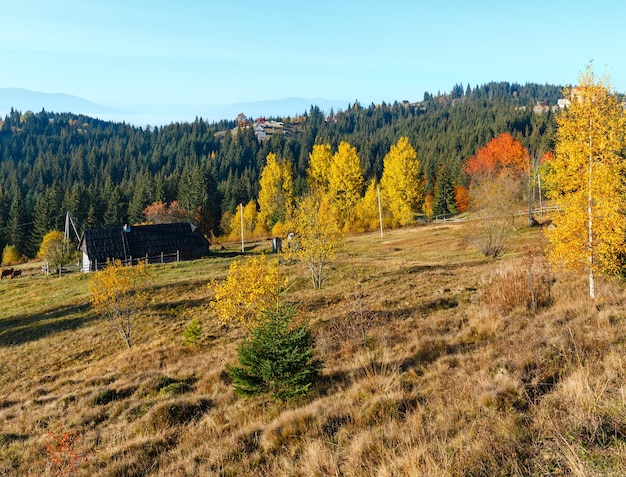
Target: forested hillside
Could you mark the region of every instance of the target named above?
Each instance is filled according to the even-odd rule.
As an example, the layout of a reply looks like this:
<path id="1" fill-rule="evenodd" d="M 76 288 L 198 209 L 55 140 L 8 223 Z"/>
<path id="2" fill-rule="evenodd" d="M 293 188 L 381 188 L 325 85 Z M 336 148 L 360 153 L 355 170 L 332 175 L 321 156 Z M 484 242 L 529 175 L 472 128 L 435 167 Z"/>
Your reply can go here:
<path id="1" fill-rule="evenodd" d="M 342 140 L 356 148 L 367 178 L 381 178 L 384 157 L 401 136 L 408 137 L 421 162 L 425 193 L 432 192 L 439 176 L 455 185 L 466 184 L 467 180 L 462 165 L 477 149 L 502 132 L 511 132 L 536 158 L 551 148 L 555 127 L 554 114 L 549 110 L 539 114 L 532 112 L 537 102 L 554 106 L 561 95 L 561 87 L 531 84 L 491 83 L 474 88 L 455 85 L 450 94 L 425 94 L 423 102 L 373 105 L 365 107 L 355 102 L 348 111 L 333 113 L 327 117 L 315 106 L 298 118 L 282 118 L 290 134 L 275 134 L 263 142 L 258 141 L 253 129 L 235 121 L 209 123 L 199 118 L 192 123 L 176 123 L 161 127 L 137 127 L 122 123 L 105 122 L 88 117 L 42 111 L 38 113 L 14 111 L 0 122 L 0 247 L 11 243 L 22 253 L 33 257 L 46 231 L 61 226 L 64 213 L 69 211 L 82 229 L 143 221 L 143 208 L 156 201 L 168 203 L 177 200 L 182 208 L 194 212 L 197 224 L 205 234 L 218 234 L 222 214 L 258 196 L 260 173 L 270 152 L 292 163 L 296 196 L 306 190 L 306 171 L 313 144 L 329 143 L 335 151 Z"/>

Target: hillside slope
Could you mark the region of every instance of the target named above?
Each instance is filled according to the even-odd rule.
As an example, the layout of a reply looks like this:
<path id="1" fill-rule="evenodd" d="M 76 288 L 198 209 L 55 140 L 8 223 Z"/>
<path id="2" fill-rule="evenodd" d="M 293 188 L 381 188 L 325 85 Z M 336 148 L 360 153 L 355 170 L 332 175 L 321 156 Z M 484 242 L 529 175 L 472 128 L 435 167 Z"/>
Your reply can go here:
<path id="1" fill-rule="evenodd" d="M 262 397 L 244 400 L 234 394 L 224 367 L 236 360 L 236 346 L 244 336 L 240 328 L 224 328 L 214 323 L 208 305 L 213 293 L 205 286 L 211 277 L 224 278 L 235 248 L 205 260 L 153 267 L 154 294 L 147 311 L 137 318 L 136 345 L 131 351 L 88 306 L 87 275 L 47 278 L 37 275 L 0 282 L 0 475 L 54 475 L 53 445 L 66 431 L 75 436 L 70 457 L 78 463 L 77 475 L 125 476 L 260 475 L 284 476 L 503 475 L 624 475 L 626 471 L 626 294 L 619 283 L 601 283 L 595 303 L 585 298 L 584 283 L 572 276 L 548 273 L 540 257 L 541 230 L 521 229 L 502 260 L 485 260 L 464 242 L 465 224 L 446 223 L 387 232 L 384 240 L 375 234 L 350 237 L 336 263 L 330 268 L 326 289 L 314 291 L 301 264 L 290 261 L 282 267 L 293 283 L 285 297 L 299 306 L 299 318 L 310 323 L 316 337 L 318 355 L 326 361 L 321 378 L 307 398 L 285 405 Z M 550 287 L 552 303 L 533 312 L 521 306 L 502 311 L 511 300 L 486 297 L 490 290 L 513 290 L 513 271 L 522 273 L 513 296 L 522 293 L 529 279 Z M 193 317 L 200 317 L 204 332 L 199 343 L 191 348 L 182 344 L 182 331 Z M 260 242 L 249 254 L 269 249 L 269 242 Z"/>
<path id="2" fill-rule="evenodd" d="M 197 211 L 202 218 L 195 223 L 205 235 L 227 233 L 228 214 L 234 212 L 237 206 L 258 198 L 261 172 L 270 153 L 292 163 L 295 196 L 299 197 L 307 191 L 306 173 L 314 144 L 330 144 L 333 153 L 343 141 L 356 148 L 363 170 L 363 180 L 381 179 L 385 156 L 401 137 L 408 137 L 419 158 L 425 194 L 434 194 L 438 181 L 444 179 L 453 186 L 469 185 L 463 165 L 478 149 L 503 132 L 507 132 L 521 141 L 533 157 L 538 158 L 553 147 L 555 116 L 551 111 L 535 115 L 533 105 L 537 102 L 555 105 L 561 88 L 547 85 L 490 83 L 466 92 L 434 96 L 424 102 L 409 104 L 353 105 L 347 110 L 329 117 L 316 107 L 298 117 L 286 118 L 283 132 L 259 142 L 252 126 L 232 120 L 210 123 L 200 118 L 190 123 L 175 123 L 159 128 L 141 128 L 80 115 L 37 111 L 33 114 L 12 113 L 0 120 L 0 250 L 6 245 L 15 245 L 20 253 L 34 258 L 43 237 L 49 230 L 62 228 L 65 212 L 70 212 L 81 229 L 144 222 L 143 210 L 155 201 L 178 202 L 184 210 Z"/>

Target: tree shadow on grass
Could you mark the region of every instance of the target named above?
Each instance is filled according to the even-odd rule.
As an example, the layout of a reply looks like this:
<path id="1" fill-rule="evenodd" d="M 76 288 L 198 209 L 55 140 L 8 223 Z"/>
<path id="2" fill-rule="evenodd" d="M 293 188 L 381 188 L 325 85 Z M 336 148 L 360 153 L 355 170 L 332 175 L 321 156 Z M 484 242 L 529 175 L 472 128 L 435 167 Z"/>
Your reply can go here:
<path id="1" fill-rule="evenodd" d="M 31 315 L 19 315 L 0 320 L 0 346 L 9 346 L 18 345 L 37 340 L 55 333 L 79 328 L 98 318 L 85 303 L 80 305 L 62 306 L 49 310 L 45 312 Z"/>
<path id="2" fill-rule="evenodd" d="M 482 266 L 491 261 L 487 259 L 478 259 L 474 260 L 469 260 L 457 263 L 437 264 L 426 264 L 412 265 L 407 267 L 403 267 L 395 271 L 390 272 L 388 273 L 393 275 L 397 274 L 401 275 L 426 273 L 431 272 L 451 272 L 466 269 L 470 269 Z"/>
<path id="3" fill-rule="evenodd" d="M 208 304 L 210 301 L 204 298 L 198 299 L 184 299 L 159 303 L 155 304 L 149 306 L 149 308 L 155 311 L 168 312 L 173 311 L 177 311 L 181 309 L 197 308 Z"/>
<path id="4" fill-rule="evenodd" d="M 425 342 L 421 349 L 411 355 L 396 360 L 384 361 L 377 359 L 373 359 L 355 367 L 324 372 L 319 375 L 316 381 L 316 388 L 319 396 L 327 396 L 337 392 L 343 392 L 355 383 L 372 376 L 390 376 L 394 374 L 400 376 L 412 369 L 421 369 L 434 363 L 442 357 L 460 355 L 472 352 L 476 349 L 476 345 L 469 343 L 448 343 L 444 340 L 438 339 L 433 339 Z"/>

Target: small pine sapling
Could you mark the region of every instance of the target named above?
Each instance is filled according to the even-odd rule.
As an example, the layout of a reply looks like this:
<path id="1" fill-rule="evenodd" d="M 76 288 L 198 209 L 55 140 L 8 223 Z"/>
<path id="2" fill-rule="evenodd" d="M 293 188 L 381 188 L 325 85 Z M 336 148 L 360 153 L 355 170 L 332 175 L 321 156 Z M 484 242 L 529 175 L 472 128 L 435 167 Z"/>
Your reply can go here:
<path id="1" fill-rule="evenodd" d="M 273 309 L 264 310 L 262 319 L 257 326 L 250 330 L 250 338 L 242 343 L 238 349 L 239 366 L 228 366 L 227 371 L 233 381 L 236 392 L 240 395 L 249 397 L 269 393 L 275 399 L 286 401 L 304 395 L 309 392 L 322 364 L 321 360 L 314 356 L 314 340 L 306 324 L 291 328 L 292 319 L 295 313 L 294 308 L 287 304 L 279 304 Z"/>
<path id="2" fill-rule="evenodd" d="M 193 346 L 202 334 L 202 327 L 198 319 L 199 318 L 193 318 L 189 324 L 185 328 L 183 332 L 183 340 L 185 344 L 189 346 Z"/>

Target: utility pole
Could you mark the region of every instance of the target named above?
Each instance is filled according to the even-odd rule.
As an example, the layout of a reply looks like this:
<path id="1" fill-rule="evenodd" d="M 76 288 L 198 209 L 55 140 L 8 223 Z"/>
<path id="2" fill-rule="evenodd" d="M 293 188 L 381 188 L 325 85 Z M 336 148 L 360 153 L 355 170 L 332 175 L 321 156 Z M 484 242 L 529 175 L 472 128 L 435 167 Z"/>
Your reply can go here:
<path id="1" fill-rule="evenodd" d="M 244 224 L 243 209 L 243 205 L 244 204 L 240 203 L 240 208 L 241 236 L 241 249 L 242 253 L 245 252 L 244 237 Z"/>
<path id="2" fill-rule="evenodd" d="M 384 236 L 382 218 L 381 198 L 380 191 L 380 186 L 377 187 L 378 204 L 379 218 L 380 230 L 380 234 L 381 238 L 384 238 Z"/>

